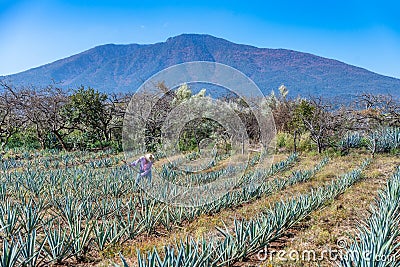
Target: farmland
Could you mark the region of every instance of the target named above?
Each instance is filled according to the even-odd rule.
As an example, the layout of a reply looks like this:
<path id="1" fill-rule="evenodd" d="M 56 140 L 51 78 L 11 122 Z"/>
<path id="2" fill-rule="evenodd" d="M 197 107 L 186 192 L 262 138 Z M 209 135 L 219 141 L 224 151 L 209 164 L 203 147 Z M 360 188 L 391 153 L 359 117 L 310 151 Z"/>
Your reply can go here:
<path id="1" fill-rule="evenodd" d="M 135 266 L 146 267 L 290 266 L 368 266 L 377 262 L 383 266 L 398 266 L 399 214 L 400 189 L 399 184 L 400 119 L 399 102 L 390 95 L 361 95 L 353 106 L 338 105 L 317 97 L 289 99 L 286 86 L 279 87 L 279 95 L 213 99 L 204 88 L 197 92 L 184 82 L 173 92 L 163 83 L 153 82 L 155 97 L 141 91 L 132 97 L 105 95 L 91 88 L 81 87 L 70 94 L 57 87 L 49 86 L 38 91 L 33 88 L 17 88 L 4 83 L 0 103 L 5 107 L 0 125 L 1 154 L 0 161 L 0 266 Z M 140 164 L 130 164 L 145 154 Z M 154 154 L 155 162 L 150 161 L 150 152 Z M 152 174 L 145 177 L 145 168 Z"/>
<path id="2" fill-rule="evenodd" d="M 362 247 L 364 243 L 355 243 L 350 237 L 361 232 L 367 241 L 369 231 L 358 228 L 360 221 L 379 220 L 369 216 L 368 208 L 377 198 L 374 210 L 380 215 L 379 208 L 386 208 L 379 204 L 378 191 L 385 188 L 387 181 L 395 191 L 398 179 L 391 177 L 400 162 L 395 155 L 379 155 L 371 161 L 370 154 L 358 151 L 344 156 L 277 154 L 271 167 L 261 169 L 265 181 L 255 190 L 245 190 L 232 191 L 214 203 L 192 208 L 169 206 L 147 197 L 136 184 L 134 171 L 122 163 L 124 155 L 105 151 L 96 153 L 78 152 L 39 151 L 23 152 L 10 150 L 2 157 L 0 195 L 2 251 L 1 261 L 3 266 L 83 265 L 109 266 L 124 259 L 131 266 L 265 266 L 269 264 L 288 265 L 276 257 L 262 260 L 259 253 L 266 247 L 276 250 L 300 250 L 312 249 L 318 252 L 326 248 L 338 249 L 338 241 L 344 238 L 349 245 Z M 393 201 L 398 200 L 399 191 L 388 192 L 384 191 L 379 195 L 381 199 L 389 199 L 383 194 L 391 194 Z M 377 230 L 378 237 L 389 239 L 397 236 L 395 230 L 382 237 Z M 328 257 L 319 261 L 324 266 L 334 266 Z M 391 213 L 395 222 L 399 210 L 392 204 Z M 301 259 L 292 262 L 293 266 L 303 266 Z M 389 241 L 388 245 L 393 251 L 393 241 Z"/>

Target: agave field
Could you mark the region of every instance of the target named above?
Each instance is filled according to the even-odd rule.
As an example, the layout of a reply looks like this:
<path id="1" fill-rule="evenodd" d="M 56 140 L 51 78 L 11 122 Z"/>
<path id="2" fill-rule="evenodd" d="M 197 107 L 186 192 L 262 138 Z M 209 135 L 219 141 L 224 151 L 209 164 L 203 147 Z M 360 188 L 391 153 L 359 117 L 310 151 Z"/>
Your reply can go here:
<path id="1" fill-rule="evenodd" d="M 365 174 L 376 159 L 370 161 L 368 154 L 351 158 L 355 161 L 352 168 L 345 171 L 337 170 L 330 180 L 316 186 L 310 186 L 303 192 L 291 195 L 280 194 L 298 186 L 310 184 L 326 168 L 335 164 L 336 158 L 318 157 L 309 164 L 303 164 L 304 158 L 296 154 L 281 156 L 271 166 L 251 171 L 260 155 L 253 155 L 245 175 L 257 175 L 264 182 L 254 187 L 243 187 L 229 192 L 215 202 L 196 207 L 183 207 L 166 205 L 157 200 L 149 198 L 135 183 L 136 173 L 123 162 L 124 156 L 110 151 L 94 152 L 63 152 L 53 151 L 21 152 L 15 151 L 1 158 L 0 172 L 0 266 L 47 266 L 51 265 L 86 266 L 183 266 L 238 266 L 249 261 L 261 250 L 285 236 L 286 232 L 306 219 L 314 212 L 336 201 L 340 195 L 365 179 Z M 371 213 L 355 231 L 353 242 L 345 249 L 360 251 L 371 249 L 378 254 L 397 257 L 399 230 L 399 170 L 397 170 L 382 189 L 371 206 Z M 239 209 L 277 195 L 281 196 L 278 200 L 258 209 L 257 213 L 247 218 L 219 219 L 221 223 L 206 235 L 194 237 L 189 234 L 173 243 L 162 243 L 162 237 L 176 234 L 177 229 L 183 229 L 205 216 L 218 218 L 221 213 L 234 213 Z M 162 176 L 170 181 L 195 184 L 216 179 L 233 171 L 230 167 L 216 168 L 225 158 L 218 158 L 212 171 L 205 173 L 198 172 L 185 177 L 186 181 L 181 181 L 174 165 L 180 161 L 164 163 L 161 169 Z M 392 262 L 388 265 L 375 265 L 352 258 L 348 258 L 336 263 L 345 266 L 399 266 L 399 262 Z M 158 245 L 148 249 L 139 246 L 146 239 L 160 240 Z M 197 155 L 190 155 L 188 159 L 195 159 Z M 127 247 L 136 253 L 127 253 Z M 162 155 L 157 155 L 158 160 L 162 159 Z"/>
<path id="2" fill-rule="evenodd" d="M 346 252 L 346 257 L 342 258 L 341 266 L 371 266 L 371 259 L 375 259 L 374 266 L 400 266 L 400 260 L 395 256 L 398 256 L 400 229 L 400 169 L 398 168 L 393 175 L 387 182 L 384 188 L 379 192 L 379 196 L 371 206 L 371 214 L 358 229 L 356 238 Z M 365 252 L 368 252 L 367 256 Z"/>

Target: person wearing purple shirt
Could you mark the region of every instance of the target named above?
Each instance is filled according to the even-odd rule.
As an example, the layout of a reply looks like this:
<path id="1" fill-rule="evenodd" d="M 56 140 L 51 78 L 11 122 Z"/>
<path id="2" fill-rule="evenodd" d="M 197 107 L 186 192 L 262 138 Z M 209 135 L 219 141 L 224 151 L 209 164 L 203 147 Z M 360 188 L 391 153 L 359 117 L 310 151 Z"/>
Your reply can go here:
<path id="1" fill-rule="evenodd" d="M 138 174 L 136 182 L 139 183 L 143 177 L 147 177 L 148 178 L 148 182 L 151 183 L 152 175 L 151 176 L 151 171 L 154 159 L 154 156 L 151 154 L 146 154 L 146 155 L 141 157 L 135 161 L 129 164 L 131 166 L 137 166 L 137 164 L 140 164 L 140 167 L 139 174 Z"/>

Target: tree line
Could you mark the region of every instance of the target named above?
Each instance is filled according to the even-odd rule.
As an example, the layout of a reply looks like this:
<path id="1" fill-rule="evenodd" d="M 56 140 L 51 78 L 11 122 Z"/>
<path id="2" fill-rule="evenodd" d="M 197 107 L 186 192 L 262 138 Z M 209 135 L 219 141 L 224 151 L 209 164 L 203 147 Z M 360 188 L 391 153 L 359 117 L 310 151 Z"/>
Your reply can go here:
<path id="1" fill-rule="evenodd" d="M 81 86 L 75 90 L 65 90 L 53 85 L 40 88 L 30 87 L 17 88 L 5 82 L 0 82 L 0 134 L 1 148 L 3 149 L 7 146 L 27 146 L 43 148 L 59 148 L 67 150 L 78 149 L 102 148 L 108 146 L 120 147 L 123 118 L 126 106 L 131 96 L 127 94 L 108 94 L 102 93 L 90 87 Z"/>
<path id="2" fill-rule="evenodd" d="M 400 126 L 400 103 L 398 99 L 391 95 L 364 93 L 357 95 L 351 102 L 344 104 L 337 101 L 325 99 L 319 96 L 310 96 L 306 98 L 299 97 L 292 99 L 287 99 L 288 90 L 283 84 L 279 89 L 279 95 L 277 96 L 273 93 L 267 97 L 268 101 L 273 113 L 278 132 L 288 133 L 292 137 L 293 149 L 296 153 L 298 143 L 303 135 L 308 135 L 315 145 L 318 152 L 321 153 L 328 148 L 332 148 L 338 150 L 345 150 L 349 147 L 342 146 L 340 141 L 348 134 L 354 132 L 361 133 L 368 136 L 380 129 L 389 128 L 387 127 L 395 128 Z"/>
<path id="3" fill-rule="evenodd" d="M 1 148 L 20 146 L 29 146 L 37 148 L 57 148 L 66 150 L 83 149 L 101 149 L 110 146 L 118 150 L 122 150 L 122 131 L 124 115 L 133 94 L 108 94 L 100 92 L 90 87 L 81 86 L 74 90 L 65 90 L 60 88 L 55 84 L 40 88 L 30 87 L 23 87 L 19 88 L 0 80 L 0 136 Z M 316 96 L 288 98 L 288 89 L 282 84 L 277 95 L 273 93 L 260 100 L 266 102 L 273 115 L 278 132 L 291 136 L 291 141 L 294 152 L 298 150 L 298 143 L 306 135 L 315 146 L 317 151 L 321 153 L 328 148 L 344 149 L 338 145 L 340 140 L 348 133 L 354 131 L 360 131 L 368 134 L 382 127 L 400 127 L 400 105 L 398 99 L 390 95 L 359 94 L 351 103 L 342 104 Z M 157 86 L 166 96 L 155 104 L 157 107 L 150 118 L 146 131 L 153 136 L 159 134 L 163 120 L 168 112 L 173 107 L 186 99 L 206 96 L 206 90 L 194 95 L 186 84 L 174 91 L 169 89 L 161 82 Z M 197 147 L 202 138 L 207 138 L 216 129 L 220 127 L 210 120 L 204 120 L 198 123 L 189 123 L 180 143 L 189 145 L 184 149 Z M 233 109 L 244 123 L 251 138 L 257 138 L 257 127 L 254 115 L 249 111 L 246 101 L 230 98 L 224 100 L 232 103 Z M 145 101 L 149 101 L 149 96 L 140 96 Z"/>

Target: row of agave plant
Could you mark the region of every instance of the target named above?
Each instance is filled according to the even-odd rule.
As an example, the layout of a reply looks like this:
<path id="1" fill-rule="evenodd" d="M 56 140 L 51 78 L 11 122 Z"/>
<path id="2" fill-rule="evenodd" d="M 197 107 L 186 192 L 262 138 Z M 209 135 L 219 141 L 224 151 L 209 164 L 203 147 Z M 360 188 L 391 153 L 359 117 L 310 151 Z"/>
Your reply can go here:
<path id="1" fill-rule="evenodd" d="M 30 168 L 33 166 L 37 169 L 47 169 L 51 168 L 53 169 L 64 168 L 82 165 L 87 165 L 93 168 L 111 167 L 112 166 L 119 163 L 123 158 L 123 154 L 117 155 L 113 155 L 106 152 L 91 153 L 87 153 L 81 152 L 77 153 L 73 152 L 76 154 L 68 154 L 56 156 L 42 156 L 33 154 L 32 159 L 31 157 L 18 159 L 13 158 L 5 159 L 0 159 L 0 170 L 4 172 L 6 171 L 10 171 L 17 168 Z"/>
<path id="2" fill-rule="evenodd" d="M 188 172 L 185 170 L 181 170 L 177 168 L 175 164 L 170 162 L 166 164 L 163 164 L 160 174 L 163 179 L 171 182 L 175 184 L 184 185 L 191 185 L 189 186 L 200 185 L 212 182 L 220 178 L 224 178 L 228 177 L 231 178 L 235 176 L 243 176 L 242 174 L 247 170 L 251 170 L 255 165 L 259 163 L 260 159 L 266 156 L 260 156 L 260 154 L 256 154 L 250 158 L 247 164 L 228 165 L 222 168 L 217 168 L 210 172 Z M 263 177 L 271 176 L 276 172 L 282 170 L 287 167 L 291 163 L 297 160 L 298 156 L 295 152 L 289 156 L 287 160 L 273 164 L 269 167 L 265 168 L 259 168 L 256 172 L 262 173 Z M 245 177 L 254 177 L 254 169 L 253 171 L 249 171 Z M 217 160 L 222 160 L 222 158 Z"/>
<path id="3" fill-rule="evenodd" d="M 233 226 L 222 228 L 216 228 L 219 234 L 217 237 L 205 238 L 198 240 L 188 237 L 184 240 L 180 240 L 176 245 L 166 245 L 161 253 L 155 247 L 153 251 L 144 254 L 138 253 L 138 266 L 143 267 L 159 267 L 163 266 L 174 267 L 179 267 L 184 266 L 191 267 L 230 266 L 255 254 L 269 245 L 273 241 L 279 238 L 291 227 L 298 222 L 302 220 L 313 211 L 321 207 L 341 194 L 348 188 L 361 179 L 363 169 L 371 162 L 367 160 L 362 163 L 360 167 L 352 171 L 341 176 L 337 179 L 328 184 L 310 192 L 310 193 L 297 196 L 285 201 L 280 201 L 274 204 L 271 208 L 267 209 L 260 214 L 256 218 L 248 220 L 235 220 Z M 129 266 L 123 257 L 122 257 L 124 266 Z"/>
<path id="4" fill-rule="evenodd" d="M 161 227 L 170 231 L 174 225 L 179 225 L 186 221 L 192 221 L 201 214 L 216 212 L 225 208 L 234 206 L 243 201 L 248 201 L 256 196 L 246 192 L 236 193 L 221 199 L 216 203 L 195 208 L 171 207 L 162 204 L 155 200 L 148 200 L 138 189 L 128 168 L 119 166 L 114 168 L 93 168 L 90 164 L 54 170 L 17 170 L 3 173 L 0 182 L 0 230 L 1 244 L 3 248 L 0 258 L 1 266 L 13 266 L 17 264 L 24 266 L 32 266 L 45 265 L 51 263 L 60 263 L 74 257 L 76 261 L 82 261 L 93 251 L 103 251 L 108 247 L 133 239 L 144 232 L 151 234 Z M 292 155 L 285 160 L 272 166 L 266 173 L 271 175 L 288 168 L 291 164 L 297 160 L 297 155 Z"/>
<path id="5" fill-rule="evenodd" d="M 183 162 L 199 161 L 193 166 L 185 166 L 184 170 L 186 173 L 202 171 L 203 170 L 211 168 L 215 166 L 222 160 L 228 158 L 229 154 L 217 155 L 216 151 L 212 151 L 209 155 L 203 155 L 202 153 L 198 152 L 194 152 L 186 155 L 182 157 L 169 162 L 170 167 L 174 169 L 181 169 L 177 166 L 181 166 Z M 200 163 L 200 161 L 204 160 L 203 156 L 204 157 L 207 157 L 208 160 L 205 160 L 205 162 Z"/>
<path id="6" fill-rule="evenodd" d="M 345 253 L 341 256 L 341 261 L 340 265 L 346 267 L 358 266 L 362 267 L 373 266 L 379 267 L 388 266 L 400 266 L 400 255 L 398 238 L 400 237 L 400 168 L 397 168 L 395 174 L 387 181 L 386 185 L 379 193 L 378 197 L 371 205 L 370 209 L 371 215 L 363 221 L 359 228 L 352 244 L 347 248 Z"/>
<path id="7" fill-rule="evenodd" d="M 18 168 L 30 168 L 34 165 L 36 169 L 55 169 L 66 168 L 83 165 L 86 165 L 92 168 L 101 168 L 110 167 L 121 162 L 124 156 L 120 155 L 114 155 L 111 157 L 107 154 L 97 154 L 95 159 L 89 154 L 81 158 L 72 156 L 64 155 L 57 159 L 53 159 L 45 157 L 40 157 L 29 160 L 17 160 L 13 159 L 9 160 L 3 160 L 0 164 L 0 170 L 4 172 L 12 170 Z"/>
<path id="8" fill-rule="evenodd" d="M 343 149 L 358 148 L 365 147 L 373 153 L 378 153 L 389 152 L 400 148 L 400 128 L 393 128 L 390 127 L 386 128 L 382 128 L 368 133 L 358 132 L 353 132 L 349 133 L 343 137 L 339 144 L 342 150 Z"/>
<path id="9" fill-rule="evenodd" d="M 77 197 L 87 198 L 88 195 L 92 198 L 105 198 L 109 196 L 120 197 L 129 193 L 137 193 L 138 189 L 133 178 L 134 176 L 130 168 L 126 166 L 114 166 L 111 168 L 98 168 L 94 166 L 96 164 L 85 164 L 87 165 L 73 166 L 68 168 L 56 169 L 48 169 L 46 170 L 34 168 L 13 170 L 13 172 L 5 172 L 1 173 L 0 188 L 5 189 L 0 192 L 6 192 L 6 189 L 17 196 L 26 196 L 27 193 L 37 197 L 41 195 L 58 195 L 53 193 L 57 191 L 59 196 L 71 194 Z M 283 161 L 275 164 L 269 168 L 262 170 L 266 177 L 286 168 L 297 160 L 297 155 L 293 154 Z M 222 169 L 203 174 L 198 174 L 199 178 L 202 175 L 209 178 L 220 174 L 228 170 Z"/>

